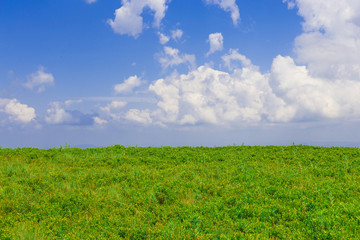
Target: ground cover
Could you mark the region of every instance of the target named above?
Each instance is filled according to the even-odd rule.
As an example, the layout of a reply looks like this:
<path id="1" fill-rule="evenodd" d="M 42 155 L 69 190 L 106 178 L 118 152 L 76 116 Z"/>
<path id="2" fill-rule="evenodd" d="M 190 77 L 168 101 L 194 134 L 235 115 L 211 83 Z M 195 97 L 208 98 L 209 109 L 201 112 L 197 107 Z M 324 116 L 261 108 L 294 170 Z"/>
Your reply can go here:
<path id="1" fill-rule="evenodd" d="M 327 148 L 307 146 L 236 146 L 207 148 L 203 147 L 163 147 L 155 148 L 125 147 L 116 145 L 112 147 L 88 149 L 56 148 L 44 150 L 32 148 L 0 149 L 0 239 L 360 239 L 360 148 Z"/>

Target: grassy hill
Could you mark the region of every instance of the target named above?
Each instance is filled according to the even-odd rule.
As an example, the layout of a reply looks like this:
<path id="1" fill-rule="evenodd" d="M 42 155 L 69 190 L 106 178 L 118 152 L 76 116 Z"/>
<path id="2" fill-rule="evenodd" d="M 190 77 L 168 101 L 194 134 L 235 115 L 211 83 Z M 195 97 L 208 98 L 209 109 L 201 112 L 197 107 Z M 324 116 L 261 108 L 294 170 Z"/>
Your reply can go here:
<path id="1" fill-rule="evenodd" d="M 112 147 L 90 149 L 56 148 L 45 150 L 30 148 L 0 149 L 0 239 L 360 239 L 360 148 L 327 148 L 295 145 L 284 147 L 237 146 L 208 148 L 202 147 L 167 147 L 153 148 L 125 147 L 116 145 Z"/>

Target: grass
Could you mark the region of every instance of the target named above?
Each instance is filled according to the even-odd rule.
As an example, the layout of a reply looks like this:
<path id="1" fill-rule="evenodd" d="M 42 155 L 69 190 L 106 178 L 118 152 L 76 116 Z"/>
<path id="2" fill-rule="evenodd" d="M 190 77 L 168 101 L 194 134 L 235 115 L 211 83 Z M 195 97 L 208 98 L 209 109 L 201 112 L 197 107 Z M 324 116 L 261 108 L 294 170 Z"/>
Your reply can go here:
<path id="1" fill-rule="evenodd" d="M 286 147 L 260 147 L 240 146 L 205 148 L 201 147 L 167 147 L 153 148 L 125 147 L 116 145 L 112 147 L 91 149 L 59 148 L 44 150 L 30 148 L 0 149 L 0 239 L 360 239 L 360 148 L 327 148 L 295 145 Z"/>

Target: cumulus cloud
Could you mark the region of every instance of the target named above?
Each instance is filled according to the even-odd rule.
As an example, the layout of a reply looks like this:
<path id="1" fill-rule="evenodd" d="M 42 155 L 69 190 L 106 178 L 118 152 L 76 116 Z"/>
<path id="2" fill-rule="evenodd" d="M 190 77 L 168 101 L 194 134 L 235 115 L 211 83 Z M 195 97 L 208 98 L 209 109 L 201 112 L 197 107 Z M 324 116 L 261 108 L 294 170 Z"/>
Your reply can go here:
<path id="1" fill-rule="evenodd" d="M 302 120 L 324 118 L 348 118 L 358 119 L 360 115 L 358 108 L 360 101 L 360 57 L 360 2 L 352 0 L 337 1 L 333 0 L 320 0 L 316 1 L 304 0 L 283 0 L 287 2 L 289 8 L 298 7 L 298 14 L 303 17 L 303 33 L 295 39 L 295 49 L 297 64 L 292 58 L 279 56 L 274 59 L 271 71 L 271 81 L 274 92 L 290 107 L 295 111 L 294 118 Z"/>
<path id="2" fill-rule="evenodd" d="M 355 0 L 346 0 L 342 1 L 330 0 L 320 0 L 316 1 L 304 0 L 295 0 L 298 10 L 298 14 L 304 18 L 304 22 L 302 24 L 304 32 L 295 39 L 295 51 L 297 55 L 297 61 L 308 66 L 311 75 L 330 79 L 345 79 L 360 80 L 360 11 L 360 2 Z"/>
<path id="3" fill-rule="evenodd" d="M 37 72 L 33 73 L 32 74 L 28 76 L 27 81 L 24 85 L 24 87 L 31 89 L 31 90 L 36 89 L 36 91 L 40 93 L 40 92 L 44 91 L 46 86 L 50 86 L 54 85 L 54 78 L 52 74 L 50 73 L 46 73 L 44 67 L 40 66 Z"/>
<path id="4" fill-rule="evenodd" d="M 149 86 L 149 90 L 155 93 L 160 99 L 157 105 L 158 109 L 152 112 L 152 118 L 153 122 L 160 122 L 166 124 L 195 124 L 200 123 L 221 124 L 225 124 L 241 122 L 255 123 L 260 121 L 264 118 L 270 118 L 275 121 L 282 112 L 290 111 L 285 105 L 283 101 L 274 95 L 270 86 L 268 76 L 264 75 L 257 71 L 255 67 L 236 69 L 233 73 L 229 73 L 213 69 L 207 66 L 202 66 L 184 75 L 173 74 L 165 79 L 159 79 Z"/>
<path id="5" fill-rule="evenodd" d="M 101 117 L 96 116 L 94 118 L 93 116 L 94 123 L 97 125 L 104 125 L 108 123 L 108 121 L 100 118 Z"/>
<path id="6" fill-rule="evenodd" d="M 121 112 L 120 110 L 127 105 L 127 103 L 122 101 L 112 101 L 112 102 L 103 107 L 101 107 L 99 108 L 113 119 L 118 120 L 121 118 Z"/>
<path id="7" fill-rule="evenodd" d="M 147 110 L 130 109 L 126 114 L 125 119 L 128 119 L 126 120 L 137 122 L 142 124 L 147 125 L 152 123 L 152 119 L 150 115 L 150 110 L 146 109 Z"/>
<path id="8" fill-rule="evenodd" d="M 255 67 L 247 57 L 239 53 L 237 49 L 230 49 L 229 52 L 229 54 L 223 56 L 222 59 L 223 60 L 225 65 L 229 70 L 233 70 L 237 65 L 233 63 L 235 62 L 240 62 L 242 66 L 247 68 L 251 67 Z"/>
<path id="9" fill-rule="evenodd" d="M 311 76 L 306 66 L 300 66 L 296 65 L 293 58 L 279 56 L 274 59 L 272 67 L 272 73 L 273 89 L 287 104 L 289 106 L 296 111 L 296 119 L 303 119 L 330 118 L 339 118 L 360 117 L 360 110 L 358 107 L 360 103 L 360 98 L 359 94 L 360 90 L 360 82 L 356 81 L 339 79 L 330 82 L 328 79 Z"/>
<path id="10" fill-rule="evenodd" d="M 152 124 L 168 125 L 173 124 L 181 125 L 188 124 L 214 124 L 218 125 L 255 124 L 263 122 L 281 122 L 329 119 L 360 119 L 360 48 L 360 2 L 353 0 L 336 1 L 332 0 L 288 0 L 283 2 L 288 4 L 289 9 L 297 6 L 299 15 L 304 18 L 303 27 L 303 33 L 295 39 L 295 49 L 296 57 L 280 56 L 275 57 L 269 72 L 263 73 L 245 56 L 239 53 L 237 49 L 232 49 L 221 58 L 227 70 L 217 70 L 209 66 L 201 66 L 195 69 L 195 55 L 180 54 L 178 49 L 164 47 L 164 52 L 157 57 L 163 68 L 173 67 L 185 63 L 192 67 L 187 74 L 173 73 L 164 78 L 158 79 L 149 86 L 149 91 L 156 95 L 158 100 L 155 108 L 147 109 L 130 109 L 125 114 L 125 119 L 147 125 Z M 209 54 L 221 49 L 223 44 L 218 35 L 211 51 L 211 41 L 209 36 L 210 48 Z M 217 4 L 225 9 L 224 4 L 236 3 L 234 1 L 207 0 L 208 3 Z"/>
<path id="11" fill-rule="evenodd" d="M 183 31 L 181 29 L 177 29 L 172 31 L 171 30 L 171 34 L 172 35 L 168 36 L 162 33 L 158 32 L 159 40 L 162 45 L 163 45 L 169 42 L 171 37 L 171 39 L 175 40 L 173 41 L 177 41 L 180 40 L 183 34 Z"/>
<path id="12" fill-rule="evenodd" d="M 163 45 L 169 42 L 170 39 L 171 38 L 162 33 L 158 32 L 159 40 L 162 45 Z"/>
<path id="13" fill-rule="evenodd" d="M 143 19 L 142 14 L 144 9 L 147 8 L 154 12 L 154 21 L 153 23 L 154 27 L 159 27 L 161 22 L 165 15 L 167 8 L 167 0 L 122 0 L 122 7 L 115 11 L 115 20 L 109 19 L 108 23 L 116 33 L 122 34 L 126 34 L 132 36 L 136 38 L 142 33 L 143 27 Z"/>
<path id="14" fill-rule="evenodd" d="M 172 39 L 176 41 L 180 40 L 183 34 L 183 31 L 181 29 L 177 29 L 172 31 L 171 30 L 171 35 Z"/>
<path id="15" fill-rule="evenodd" d="M 217 51 L 221 51 L 223 48 L 223 37 L 221 33 L 213 33 L 209 35 L 209 37 L 208 41 L 210 45 L 210 49 L 208 53 L 206 54 L 207 56 Z"/>
<path id="16" fill-rule="evenodd" d="M 8 99 L 0 98 L 0 113 L 2 112 L 8 115 L 10 122 L 28 123 L 36 119 L 35 109 L 25 104 L 20 103 L 17 99 Z"/>
<path id="17" fill-rule="evenodd" d="M 191 68 L 195 68 L 196 64 L 195 63 L 195 55 L 189 54 L 181 54 L 179 50 L 171 47 L 165 46 L 163 52 L 157 55 L 157 58 L 163 69 L 164 69 L 182 64 L 186 64 Z"/>
<path id="18" fill-rule="evenodd" d="M 67 123 L 72 121 L 72 117 L 71 114 L 61 107 L 59 103 L 52 103 L 51 106 L 51 108 L 47 110 L 47 116 L 45 117 L 45 121 L 49 124 L 60 124 Z"/>
<path id="19" fill-rule="evenodd" d="M 158 124 L 163 125 L 174 124 L 181 125 L 188 124 L 192 125 L 204 123 L 218 125 L 256 124 L 262 122 L 281 122 L 329 119 L 360 118 L 360 94 L 360 81 L 339 79 L 330 81 L 326 78 L 313 77 L 306 66 L 298 66 L 291 57 L 278 56 L 274 59 L 270 73 L 262 74 L 257 66 L 252 65 L 250 60 L 235 50 L 231 50 L 229 54 L 223 57 L 224 62 L 239 61 L 243 63 L 241 68 L 231 68 L 232 72 L 219 71 L 207 66 L 202 66 L 185 74 L 180 75 L 175 72 L 165 78 L 156 80 L 148 89 L 158 96 L 157 109 L 152 111 L 132 109 L 130 120 L 145 124 Z"/>
<path id="20" fill-rule="evenodd" d="M 215 4 L 217 5 L 225 11 L 229 12 L 231 13 L 231 17 L 234 25 L 237 25 L 240 20 L 240 16 L 239 9 L 237 5 L 235 0 L 206 0 L 207 4 Z"/>
<path id="21" fill-rule="evenodd" d="M 178 87 L 171 84 L 167 84 L 164 79 L 158 79 L 154 84 L 150 85 L 149 90 L 154 92 L 155 94 L 161 98 L 161 99 L 157 104 L 158 107 L 164 112 L 160 113 L 158 109 L 157 114 L 159 117 L 160 115 L 160 121 L 165 122 L 175 122 L 179 113 L 179 102 L 180 100 L 179 89 Z M 177 77 L 177 73 L 173 73 L 173 77 Z"/>
<path id="22" fill-rule="evenodd" d="M 49 124 L 56 125 L 65 125 L 84 126 L 88 126 L 93 125 L 95 121 L 94 119 L 95 115 L 93 114 L 85 114 L 77 110 L 66 110 L 61 102 L 54 102 L 50 104 L 50 108 L 47 110 L 47 114 L 45 118 L 45 122 Z"/>
<path id="23" fill-rule="evenodd" d="M 141 79 L 135 75 L 134 75 L 125 80 L 124 82 L 120 84 L 116 84 L 114 87 L 115 92 L 118 93 L 131 93 L 134 88 L 140 86 L 141 84 Z"/>

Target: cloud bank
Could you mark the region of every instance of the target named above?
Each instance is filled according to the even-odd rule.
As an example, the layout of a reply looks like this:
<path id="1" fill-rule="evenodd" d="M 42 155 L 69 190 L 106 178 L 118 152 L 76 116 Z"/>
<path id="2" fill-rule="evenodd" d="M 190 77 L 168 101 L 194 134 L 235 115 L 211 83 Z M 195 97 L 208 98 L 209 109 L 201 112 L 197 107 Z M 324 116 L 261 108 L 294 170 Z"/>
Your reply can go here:
<path id="1" fill-rule="evenodd" d="M 229 71 L 219 70 L 212 67 L 205 65 L 190 69 L 188 73 L 179 75 L 175 72 L 150 84 L 149 91 L 155 94 L 159 100 L 155 110 L 145 109 L 132 109 L 130 119 L 140 123 L 166 125 L 172 124 L 181 125 L 207 124 L 226 125 L 269 123 L 298 121 L 315 121 L 327 119 L 360 119 L 360 113 L 360 46 L 360 2 L 351 0 L 345 0 L 341 2 L 321 0 L 317 1 L 303 0 L 285 1 L 289 7 L 298 7 L 298 14 L 303 17 L 303 33 L 295 39 L 295 48 L 296 58 L 280 55 L 274 58 L 269 72 L 261 73 L 258 67 L 252 64 L 250 60 L 235 49 L 230 49 L 229 53 L 222 56 L 223 64 Z M 179 53 L 177 49 L 165 47 L 163 56 L 159 61 L 164 68 L 188 62 Z M 223 48 L 223 38 L 220 32 L 209 35 L 210 49 L 208 55 Z M 239 18 L 233 6 L 235 1 L 209 1 L 210 4 L 216 4 L 226 10 L 235 12 L 233 20 Z"/>
<path id="2" fill-rule="evenodd" d="M 360 2 L 355 0 L 345 0 L 340 2 L 332 0 L 328 1 L 321 0 L 315 2 L 307 0 L 299 0 L 295 2 L 298 7 L 298 14 L 304 18 L 303 27 L 303 33 L 295 39 L 295 51 L 297 55 L 297 61 L 301 63 L 307 64 L 311 75 L 318 77 L 326 78 L 330 80 L 340 79 L 360 80 Z"/>
<path id="3" fill-rule="evenodd" d="M 221 57 L 222 62 L 219 66 L 204 64 L 197 66 L 195 54 L 182 53 L 179 49 L 163 45 L 163 50 L 154 56 L 164 70 L 175 70 L 162 78 L 156 79 L 148 85 L 147 94 L 157 97 L 157 103 L 151 107 L 132 106 L 127 108 L 127 102 L 113 101 L 100 109 L 107 119 L 101 118 L 94 114 L 85 114 L 78 111 L 67 110 L 65 104 L 52 103 L 44 120 L 49 124 L 86 125 L 104 125 L 112 120 L 124 120 L 146 125 L 154 124 L 163 126 L 174 125 L 188 125 L 207 124 L 233 126 L 244 124 L 313 121 L 328 119 L 360 119 L 360 113 L 360 29 L 360 2 L 355 0 L 344 0 L 340 2 L 333 0 L 281 0 L 291 8 L 298 8 L 298 14 L 303 18 L 302 26 L 303 32 L 294 39 L 294 57 L 277 55 L 272 61 L 271 68 L 266 72 L 261 72 L 258 66 L 254 65 L 251 60 L 236 49 L 231 49 Z M 138 37 L 144 30 L 143 13 L 146 8 L 153 12 L 153 26 L 159 28 L 162 20 L 165 16 L 169 1 L 163 0 L 123 0 L 122 5 L 115 13 L 115 18 L 107 21 L 116 33 Z M 36 117 L 35 110 L 15 99 L 0 99 L 0 112 L 6 114 L 9 120 L 26 123 L 33 121 Z M 54 84 L 54 77 L 42 67 L 36 72 L 30 75 L 24 86 L 39 92 Z M 240 22 L 239 9 L 235 0 L 206 0 L 207 4 L 217 5 L 225 11 L 230 12 L 234 26 Z M 132 93 L 133 89 L 141 85 L 141 79 L 135 74 L 113 88 L 116 94 Z M 209 34 L 209 50 L 207 56 L 223 49 L 224 36 L 219 32 Z M 166 34 L 158 32 L 160 44 L 166 45 L 171 39 L 175 42 L 182 38 L 183 30 L 177 29 Z M 175 68 L 181 65 L 188 65 L 188 73 L 178 74 Z"/>
<path id="4" fill-rule="evenodd" d="M 49 109 L 47 109 L 47 114 L 45 117 L 45 121 L 47 124 L 54 125 L 61 125 L 84 126 L 91 126 L 95 124 L 104 123 L 97 115 L 93 114 L 85 114 L 77 110 L 68 110 L 64 107 L 67 105 L 60 102 L 52 102 Z"/>

